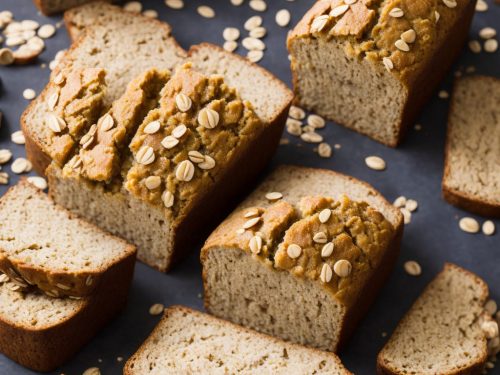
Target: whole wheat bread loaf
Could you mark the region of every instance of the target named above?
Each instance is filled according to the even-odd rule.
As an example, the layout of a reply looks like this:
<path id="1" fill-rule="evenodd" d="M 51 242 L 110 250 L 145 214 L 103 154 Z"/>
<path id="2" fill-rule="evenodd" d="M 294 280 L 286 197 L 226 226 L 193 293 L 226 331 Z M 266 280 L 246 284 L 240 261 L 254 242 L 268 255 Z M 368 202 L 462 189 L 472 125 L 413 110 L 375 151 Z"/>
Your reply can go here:
<path id="1" fill-rule="evenodd" d="M 210 236 L 202 249 L 201 258 L 203 272 L 205 308 L 214 315 L 286 340 L 330 351 L 336 351 L 344 343 L 368 308 L 392 269 L 398 254 L 403 227 L 401 214 L 376 191 L 364 182 L 331 171 L 283 165 L 273 172 Z M 278 192 L 284 197 L 274 204 L 265 198 L 268 192 Z"/>
<path id="2" fill-rule="evenodd" d="M 83 4 L 90 2 L 94 0 L 34 0 L 34 3 L 38 8 L 44 15 L 52 15 Z"/>
<path id="3" fill-rule="evenodd" d="M 163 318 L 149 337 L 125 365 L 124 374 L 128 375 L 139 374 L 201 373 L 220 374 L 335 374 L 343 375 L 351 374 L 334 354 L 303 347 L 276 339 L 196 311 L 180 306 L 174 306 L 167 309 Z"/>
<path id="4" fill-rule="evenodd" d="M 290 34 L 287 42 L 291 60 L 294 90 L 299 104 L 338 123 L 392 147 L 399 144 L 407 128 L 412 125 L 421 108 L 443 77 L 466 40 L 473 13 L 475 1 L 457 0 L 456 5 L 448 7 L 444 1 L 425 1 L 403 0 L 353 2 L 346 6 L 342 0 L 322 0 L 316 2 Z"/>
<path id="5" fill-rule="evenodd" d="M 25 180 L 11 188 L 0 200 L 0 271 L 8 275 L 14 283 L 24 289 L 35 287 L 53 297 L 73 296 L 78 297 L 90 295 L 103 283 L 119 283 L 131 279 L 136 252 L 134 247 L 119 239 L 78 218 L 63 208 L 57 205 L 44 193 Z"/>
<path id="6" fill-rule="evenodd" d="M 481 374 L 488 356 L 488 339 L 482 327 L 485 322 L 496 327 L 496 337 L 498 337 L 498 327 L 484 307 L 488 297 L 488 287 L 484 281 L 472 273 L 452 264 L 446 264 L 444 268 L 427 287 L 404 317 L 378 356 L 378 374 L 404 375 L 408 374 L 440 374 L 444 375 L 459 374 Z"/>
<path id="7" fill-rule="evenodd" d="M 452 96 L 448 122 L 448 127 L 445 156 L 445 166 L 442 186 L 444 198 L 450 203 L 469 211 L 486 216 L 500 217 L 500 80 L 494 77 L 480 76 L 471 76 L 458 79 L 455 84 Z"/>

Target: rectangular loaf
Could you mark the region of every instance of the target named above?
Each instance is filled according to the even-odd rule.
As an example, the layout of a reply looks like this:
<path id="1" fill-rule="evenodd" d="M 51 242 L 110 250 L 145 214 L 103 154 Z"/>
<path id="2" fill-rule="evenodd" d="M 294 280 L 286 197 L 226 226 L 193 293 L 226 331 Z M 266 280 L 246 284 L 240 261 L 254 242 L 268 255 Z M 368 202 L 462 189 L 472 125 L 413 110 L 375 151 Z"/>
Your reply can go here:
<path id="1" fill-rule="evenodd" d="M 445 155 L 445 166 L 442 184 L 444 198 L 450 203 L 469 211 L 486 216 L 500 217 L 500 105 L 500 82 L 498 78 L 483 76 L 471 76 L 457 79 L 454 86 L 448 120 L 448 125 Z"/>
<path id="2" fill-rule="evenodd" d="M 365 313 L 391 271 L 398 256 L 403 227 L 401 213 L 366 183 L 331 171 L 283 165 L 273 172 L 209 237 L 201 252 L 203 272 L 205 308 L 214 315 L 277 337 L 324 350 L 337 351 L 353 331 L 358 321 Z"/>
<path id="3" fill-rule="evenodd" d="M 426 288 L 403 318 L 394 332 L 378 356 L 378 374 L 394 375 L 405 374 L 418 374 L 425 375 L 440 374 L 444 375 L 461 374 L 481 374 L 489 355 L 495 355 L 500 349 L 500 342 L 498 336 L 498 325 L 485 307 L 488 300 L 488 286 L 482 279 L 470 272 L 453 264 L 446 264 L 443 269 Z"/>
<path id="4" fill-rule="evenodd" d="M 403 0 L 362 0 L 346 6 L 342 0 L 321 0 L 316 2 L 290 34 L 287 42 L 290 55 L 296 101 L 302 106 L 338 123 L 391 147 L 398 145 L 408 127 L 412 126 L 423 105 L 440 82 L 466 41 L 475 5 L 475 0 L 427 1 Z"/>
<path id="5" fill-rule="evenodd" d="M 303 347 L 261 334 L 185 307 L 174 306 L 167 309 L 161 321 L 135 354 L 129 360 L 125 366 L 124 374 L 128 375 L 141 374 L 199 374 L 204 373 L 223 374 L 320 374 L 343 375 L 351 374 L 334 354 Z"/>
<path id="6" fill-rule="evenodd" d="M 10 188 L 0 200 L 0 272 L 4 273 L 23 290 L 36 289 L 52 297 L 82 297 L 92 295 L 103 284 L 109 283 L 114 284 L 129 283 L 132 277 L 136 255 L 135 248 L 123 241 L 82 220 L 63 208 L 57 205 L 44 193 L 25 180 Z"/>

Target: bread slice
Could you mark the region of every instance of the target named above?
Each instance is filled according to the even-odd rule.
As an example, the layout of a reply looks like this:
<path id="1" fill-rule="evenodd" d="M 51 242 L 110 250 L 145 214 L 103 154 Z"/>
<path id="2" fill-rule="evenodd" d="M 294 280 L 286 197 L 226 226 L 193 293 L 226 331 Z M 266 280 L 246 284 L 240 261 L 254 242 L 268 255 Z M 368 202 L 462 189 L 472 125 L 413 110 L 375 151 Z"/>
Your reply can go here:
<path id="1" fill-rule="evenodd" d="M 138 129 L 132 132 L 134 139 L 121 153 L 122 166 L 114 176 L 115 180 L 103 184 L 95 179 L 88 181 L 89 173 L 74 177 L 72 162 L 65 166 L 63 172 L 54 164 L 47 170 L 50 193 L 56 202 L 103 228 L 130 241 L 138 246 L 138 259 L 164 272 L 191 245 L 201 238 L 220 219 L 225 215 L 240 193 L 246 189 L 272 156 L 280 139 L 285 114 L 291 101 L 291 94 L 280 82 L 274 79 L 263 69 L 220 49 L 208 45 L 203 47 L 204 54 L 195 61 L 204 60 L 211 68 L 216 60 L 226 64 L 232 60 L 235 67 L 267 82 L 266 88 L 259 88 L 263 94 L 269 87 L 276 87 L 276 102 L 280 103 L 278 110 L 274 103 L 259 108 L 261 116 L 253 115 L 252 104 L 247 100 L 241 101 L 236 90 L 228 87 L 225 77 L 243 88 L 247 81 L 237 79 L 236 70 L 224 72 L 224 79 L 220 76 L 207 77 L 197 71 L 197 65 L 180 67 L 163 89 L 157 107 L 149 112 Z M 212 100 L 211 105 L 220 106 L 221 124 L 211 131 L 196 125 L 196 114 L 202 107 L 200 100 L 207 100 L 204 95 L 193 94 L 193 88 L 204 88 L 205 81 L 214 86 L 213 93 L 227 91 L 226 96 Z M 204 173 L 196 167 L 191 181 L 181 182 L 174 172 L 177 165 L 189 157 L 188 151 L 197 151 L 213 156 L 216 163 L 215 167 Z M 188 131 L 179 144 L 169 151 L 160 146 L 162 139 L 178 125 L 180 121 L 188 126 Z M 181 88 L 185 94 L 192 98 L 191 109 L 185 113 L 173 112 L 172 105 L 175 95 Z M 144 141 L 156 148 L 155 162 L 148 166 L 137 164 L 137 154 L 143 146 Z M 160 121 L 162 128 L 154 135 L 149 136 L 144 133 L 145 126 L 154 121 Z M 86 150 L 94 155 L 99 164 L 108 152 L 94 153 L 99 144 L 100 130 L 98 140 Z M 151 176 L 161 181 L 157 188 L 147 189 L 144 181 Z M 243 111 L 241 119 L 232 124 L 230 112 L 240 107 Z M 174 196 L 173 205 L 165 207 L 162 197 L 166 191 Z M 262 149 L 258 154 L 253 151 L 257 143 Z M 248 93 L 252 98 L 257 96 L 257 89 Z M 128 102 L 127 93 L 119 101 Z M 258 117 L 264 117 L 271 122 L 262 122 Z M 80 152 L 80 156 L 85 168 L 85 162 Z M 131 151 L 134 156 L 126 157 Z"/>
<path id="2" fill-rule="evenodd" d="M 22 288 L 36 287 L 52 297 L 72 296 L 77 297 L 90 295 L 104 283 L 119 283 L 132 277 L 136 253 L 135 247 L 119 239 L 76 217 L 62 207 L 58 206 L 44 193 L 25 180 L 11 188 L 0 200 L 0 269 Z"/>
<path id="3" fill-rule="evenodd" d="M 82 69 L 99 67 L 106 69 L 106 80 L 107 86 L 106 93 L 103 99 L 103 105 L 108 106 L 123 94 L 128 83 L 140 74 L 152 68 L 171 70 L 185 59 L 186 53 L 171 36 L 170 26 L 165 23 L 125 11 L 118 7 L 101 2 L 85 4 L 71 11 L 67 17 L 71 25 L 70 30 L 85 29 L 84 35 L 76 41 L 66 53 L 64 58 L 51 75 L 51 82 L 62 72 L 82 71 Z M 43 132 L 47 110 L 47 104 L 50 94 L 50 85 L 48 85 L 35 100 L 33 100 L 24 112 L 21 119 L 21 126 L 26 139 L 26 153 L 36 171 L 40 174 L 44 174 L 47 167 L 52 159 L 46 152 L 38 139 L 45 137 L 39 133 Z M 94 23 L 96 27 L 84 27 L 83 19 L 90 23 Z"/>
<path id="4" fill-rule="evenodd" d="M 378 374 L 430 374 L 480 374 L 485 364 L 488 353 L 487 348 L 488 340 L 482 328 L 484 321 L 495 326 L 490 314 L 485 311 L 485 304 L 488 298 L 488 285 L 476 275 L 453 264 L 446 264 L 444 268 L 423 292 L 402 320 L 378 356 Z M 495 333 L 498 337 L 498 325 Z"/>
<path id="5" fill-rule="evenodd" d="M 448 122 L 448 129 L 445 156 L 445 166 L 442 186 L 444 198 L 450 203 L 469 211 L 486 216 L 500 217 L 500 106 L 500 80 L 494 77 L 480 76 L 469 76 L 461 78 L 456 81 L 452 96 Z"/>
<path id="6" fill-rule="evenodd" d="M 43 14 L 49 16 L 63 11 L 67 9 L 87 3 L 93 0 L 34 0 L 34 3 Z"/>
<path id="7" fill-rule="evenodd" d="M 353 130 L 391 147 L 397 146 L 401 141 L 408 127 L 412 126 L 422 107 L 440 82 L 467 40 L 469 28 L 474 11 L 474 1 L 458 0 L 456 6 L 449 7 L 442 1 L 416 2 L 412 0 L 403 0 L 397 3 L 390 1 L 355 2 L 343 10 L 344 4 L 341 0 L 321 0 L 316 2 L 290 34 L 287 43 L 290 55 L 295 94 L 300 105 Z M 401 15 L 391 16 L 399 10 Z M 403 42 L 402 37 L 409 42 Z"/>
<path id="8" fill-rule="evenodd" d="M 201 252 L 204 286 L 205 308 L 214 315 L 283 339 L 329 351 L 337 351 L 354 330 L 357 323 L 367 310 L 391 271 L 398 256 L 403 227 L 402 214 L 369 185 L 354 178 L 326 170 L 281 165 L 241 204 L 237 210 L 210 235 Z M 348 261 L 353 269 L 349 274 L 339 278 L 333 271 L 325 282 L 322 275 L 324 265 L 328 264 L 331 272 L 338 260 Z M 269 202 L 265 195 L 270 192 L 280 192 L 284 198 L 277 203 Z M 321 224 L 318 211 L 332 209 L 330 219 Z M 291 244 L 301 246 L 297 258 L 292 258 L 287 252 Z M 321 252 L 327 241 L 332 241 L 332 252 L 322 257 Z M 246 221 L 259 217 L 257 223 L 244 230 Z M 311 240 L 321 231 L 326 239 Z"/>
<path id="9" fill-rule="evenodd" d="M 167 309 L 163 318 L 149 337 L 125 365 L 124 375 L 142 374 L 195 373 L 217 373 L 246 374 L 250 373 L 269 374 L 351 374 L 334 354 L 323 352 L 289 343 L 264 335 L 185 307 L 174 306 Z"/>
<path id="10" fill-rule="evenodd" d="M 54 370 L 68 360 L 84 345 L 105 325 L 124 308 L 126 302 L 131 280 L 132 272 L 128 272 L 128 279 L 123 279 L 118 283 L 103 283 L 92 296 L 79 300 L 67 298 L 54 298 L 34 292 L 22 293 L 13 290 L 19 287 L 15 284 L 5 281 L 5 276 L 0 276 L 0 352 L 18 363 L 35 371 L 46 372 Z"/>

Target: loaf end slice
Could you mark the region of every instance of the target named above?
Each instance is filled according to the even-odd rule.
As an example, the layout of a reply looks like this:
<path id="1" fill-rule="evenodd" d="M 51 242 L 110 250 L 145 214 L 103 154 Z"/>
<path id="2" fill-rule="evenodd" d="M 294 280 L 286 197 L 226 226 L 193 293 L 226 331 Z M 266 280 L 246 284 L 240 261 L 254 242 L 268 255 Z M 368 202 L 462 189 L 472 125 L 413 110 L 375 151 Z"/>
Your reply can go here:
<path id="1" fill-rule="evenodd" d="M 189 373 L 205 373 L 220 372 L 236 374 L 253 373 L 269 373 L 278 374 L 305 373 L 346 375 L 351 374 L 334 354 L 318 351 L 282 341 L 196 311 L 180 306 L 174 306 L 167 309 L 163 318 L 149 337 L 127 363 L 124 370 L 125 375 L 142 374 Z"/>
<path id="2" fill-rule="evenodd" d="M 403 227 L 401 214 L 370 186 L 353 178 L 325 170 L 288 166 L 283 166 L 274 171 L 240 206 L 232 215 L 213 232 L 203 247 L 201 255 L 206 309 L 214 315 L 280 338 L 329 351 L 336 351 L 343 345 L 365 313 L 394 266 L 398 254 Z M 348 274 L 341 277 L 333 271 L 338 260 L 351 267 Z M 283 196 L 282 201 L 272 204 L 264 197 L 270 192 L 280 192 Z M 323 224 L 319 217 L 319 212 L 332 210 L 329 217 Z M 295 255 L 288 250 L 297 244 L 301 249 Z M 330 242 L 330 250 L 322 256 L 322 248 Z"/>
<path id="3" fill-rule="evenodd" d="M 78 300 L 67 298 L 53 298 L 35 291 L 25 293 L 19 291 L 18 285 L 6 279 L 5 275 L 0 274 L 0 352 L 20 364 L 35 371 L 44 372 L 52 371 L 64 364 L 104 326 L 124 308 L 126 302 L 131 279 L 124 279 L 119 283 L 105 283 L 90 297 Z"/>
<path id="4" fill-rule="evenodd" d="M 494 77 L 480 76 L 471 76 L 457 79 L 453 91 L 448 121 L 448 126 L 445 156 L 445 166 L 442 186 L 444 198 L 450 203 L 466 210 L 485 216 L 500 217 L 500 106 L 500 80 Z"/>
<path id="5" fill-rule="evenodd" d="M 498 326 L 492 319 L 490 314 L 485 311 L 485 304 L 488 298 L 488 287 L 484 281 L 472 273 L 452 264 L 446 264 L 443 270 L 427 287 L 404 317 L 378 356 L 377 365 L 379 374 L 395 374 L 399 375 L 414 374 L 480 374 L 485 364 L 488 354 L 488 338 L 483 329 L 485 322 L 496 327 L 496 335 L 498 341 Z"/>
<path id="6" fill-rule="evenodd" d="M 287 42 L 290 55 L 294 89 L 299 104 L 348 128 L 368 136 L 377 141 L 392 147 L 397 146 L 425 103 L 444 76 L 464 44 L 474 11 L 474 2 L 466 0 L 458 1 L 456 7 L 450 8 L 440 1 L 416 3 L 412 0 L 404 0 L 397 4 L 385 1 L 359 2 L 350 5 L 341 12 L 340 2 L 324 0 L 316 2 L 290 34 Z M 401 15 L 392 17 L 393 12 L 397 13 L 399 8 Z"/>
<path id="7" fill-rule="evenodd" d="M 127 282 L 132 276 L 136 252 L 135 247 L 117 238 L 78 218 L 63 208 L 57 205 L 43 192 L 24 180 L 10 189 L 0 200 L 0 270 L 9 276 L 20 288 L 27 290 L 34 287 L 53 297 L 62 297 L 67 296 L 80 297 L 92 294 L 105 283 L 114 283 Z"/>

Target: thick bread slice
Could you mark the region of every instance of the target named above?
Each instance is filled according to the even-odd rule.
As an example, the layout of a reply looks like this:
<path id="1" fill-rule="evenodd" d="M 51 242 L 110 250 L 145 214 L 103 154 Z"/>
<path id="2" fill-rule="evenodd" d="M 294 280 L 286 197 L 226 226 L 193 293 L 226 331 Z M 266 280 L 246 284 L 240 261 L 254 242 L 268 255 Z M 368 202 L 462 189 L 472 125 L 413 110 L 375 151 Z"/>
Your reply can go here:
<path id="1" fill-rule="evenodd" d="M 273 338 L 185 307 L 173 306 L 165 311 L 165 315 L 149 337 L 125 365 L 124 374 L 128 375 L 139 374 L 201 373 L 220 374 L 332 374 L 351 374 L 334 354 L 307 348 Z"/>
<path id="2" fill-rule="evenodd" d="M 68 360 L 120 311 L 124 308 L 126 302 L 131 279 L 132 271 L 127 278 L 115 283 L 103 283 L 93 296 L 79 300 L 64 298 L 53 298 L 42 294 L 32 293 L 21 293 L 11 289 L 16 289 L 17 285 L 3 280 L 4 276 L 0 276 L 0 329 L 0 352 L 18 363 L 35 371 L 46 372 L 54 370 Z M 130 272 L 134 263 L 130 263 Z"/>
<path id="3" fill-rule="evenodd" d="M 139 13 L 130 12 L 123 9 L 122 7 L 109 4 L 106 0 L 102 1 L 87 1 L 80 6 L 67 10 L 64 14 L 64 19 L 66 27 L 71 39 L 75 42 L 87 29 L 102 27 L 109 30 L 118 29 L 122 29 L 128 27 L 137 27 L 145 26 L 148 28 L 155 25 L 163 33 L 170 35 L 171 29 L 169 25 L 163 22 L 143 16 Z M 149 25 L 145 25 L 147 20 L 153 21 Z"/>
<path id="4" fill-rule="evenodd" d="M 22 288 L 36 287 L 52 297 L 72 296 L 79 297 L 92 294 L 105 283 L 122 283 L 131 278 L 136 255 L 135 247 L 78 218 L 63 208 L 57 205 L 43 192 L 24 180 L 12 187 L 8 191 L 0 200 L 0 269 Z"/>
<path id="5" fill-rule="evenodd" d="M 500 217 L 500 79 L 484 76 L 469 76 L 457 80 L 453 91 L 449 115 L 445 157 L 445 167 L 442 185 L 444 198 L 450 203 L 469 211 L 486 216 Z"/>
<path id="6" fill-rule="evenodd" d="M 131 80 L 148 69 L 155 68 L 162 70 L 166 69 L 171 70 L 185 59 L 186 53 L 171 36 L 170 27 L 165 23 L 125 11 L 118 7 L 103 3 L 91 3 L 70 11 L 85 17 L 84 10 L 90 10 L 98 7 L 106 17 L 100 26 L 97 20 L 97 27 L 86 28 L 84 32 L 66 53 L 64 58 L 51 75 L 52 80 L 62 71 L 69 72 L 86 68 L 100 67 L 106 69 L 107 90 L 104 99 L 104 105 L 108 106 L 122 94 Z M 44 121 L 47 111 L 46 104 L 49 99 L 49 84 L 36 99 L 32 101 L 23 114 L 21 120 L 21 126 L 26 139 L 26 148 L 27 156 L 33 164 L 33 168 L 40 174 L 44 174 L 51 160 L 38 140 L 42 136 L 38 136 L 44 127 Z"/>
<path id="7" fill-rule="evenodd" d="M 398 146 L 408 128 L 412 126 L 422 107 L 445 75 L 454 60 L 462 51 L 474 12 L 475 1 L 459 0 L 450 8 L 443 1 L 381 0 L 357 2 L 349 5 L 347 9 L 340 8 L 344 3 L 339 0 L 321 0 L 314 3 L 311 8 L 288 36 L 287 44 L 290 55 L 294 89 L 299 104 L 346 127 L 391 147 Z M 401 14 L 397 17 L 393 16 L 399 9 Z"/>
<path id="8" fill-rule="evenodd" d="M 326 350 L 336 351 L 351 334 L 360 318 L 364 315 L 391 271 L 398 256 L 403 227 L 402 214 L 368 184 L 347 176 L 326 170 L 289 166 L 282 166 L 273 172 L 208 239 L 201 253 L 206 309 L 217 316 L 280 338 Z M 324 285 L 319 279 L 323 263 L 331 265 L 342 259 L 349 260 L 353 271 L 346 277 L 339 278 L 335 275 Z M 313 243 L 327 243 L 320 240 L 311 241 L 312 233 L 323 232 L 333 242 L 333 252 L 323 257 L 318 256 L 322 246 Z M 327 199 L 317 197 L 329 197 L 339 202 L 326 224 L 319 224 L 317 211 L 331 206 Z M 243 224 L 254 216 L 248 210 L 257 206 L 262 219 L 252 229 L 242 232 Z M 302 249 L 298 258 L 292 260 L 287 254 L 287 246 L 299 243 Z M 272 204 L 264 197 L 269 192 L 280 192 L 284 197 L 280 203 Z M 344 193 L 353 201 L 365 201 L 380 214 L 361 204 L 356 212 L 348 199 L 342 197 Z M 262 242 L 261 251 L 256 256 L 255 245 Z M 318 207 L 305 213 L 310 205 Z M 389 223 L 382 225 L 383 215 Z M 252 235 L 263 238 L 259 242 Z M 296 220 L 299 210 L 303 214 Z"/>
<path id="9" fill-rule="evenodd" d="M 35 5 L 37 6 L 44 15 L 52 15 L 61 12 L 70 8 L 84 4 L 94 0 L 34 0 Z"/>
<path id="10" fill-rule="evenodd" d="M 452 264 L 446 264 L 444 268 L 426 288 L 402 320 L 378 356 L 377 365 L 379 374 L 403 375 L 418 374 L 440 374 L 444 375 L 461 374 L 480 374 L 486 362 L 488 340 L 480 325 L 485 322 L 496 326 L 489 314 L 485 310 L 484 306 L 488 298 L 488 287 L 482 279 L 470 272 Z M 496 331 L 498 337 L 498 325 Z"/>

